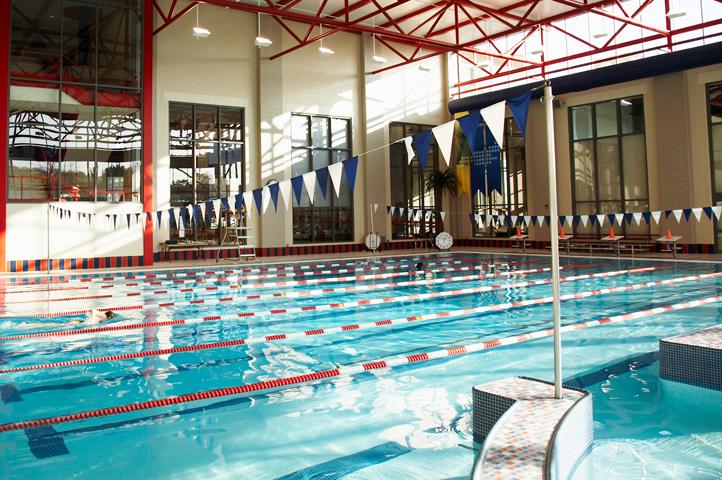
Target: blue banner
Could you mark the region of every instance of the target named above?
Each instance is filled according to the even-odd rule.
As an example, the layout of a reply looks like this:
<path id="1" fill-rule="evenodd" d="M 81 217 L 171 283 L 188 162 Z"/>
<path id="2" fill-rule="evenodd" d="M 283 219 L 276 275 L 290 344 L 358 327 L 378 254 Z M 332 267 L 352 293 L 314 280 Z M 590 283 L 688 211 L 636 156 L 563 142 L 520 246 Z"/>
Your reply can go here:
<path id="1" fill-rule="evenodd" d="M 268 185 L 271 198 L 272 201 L 274 206 L 274 211 L 277 211 L 277 207 L 279 192 L 279 187 L 280 189 L 279 183 L 275 182 L 277 183 L 272 183 Z"/>
<path id="2" fill-rule="evenodd" d="M 426 167 L 428 151 L 432 137 L 432 132 L 430 129 L 429 131 L 420 133 L 413 136 L 413 147 L 420 164 L 420 170 L 423 171 Z"/>
<path id="3" fill-rule="evenodd" d="M 257 188 L 252 191 L 257 210 L 260 213 L 262 213 L 262 188 Z"/>
<path id="4" fill-rule="evenodd" d="M 478 109 L 470 111 L 468 115 L 458 120 L 461 129 L 466 138 L 471 152 L 475 152 L 477 143 L 477 134 L 481 121 L 480 111 Z"/>
<path id="5" fill-rule="evenodd" d="M 358 156 L 343 161 L 343 167 L 352 193 L 354 190 L 358 164 Z"/>
<path id="6" fill-rule="evenodd" d="M 292 190 L 298 206 L 300 206 L 301 202 L 301 198 L 303 189 L 303 176 L 291 177 Z"/>
<path id="7" fill-rule="evenodd" d="M 329 174 L 328 167 L 323 167 L 323 168 L 316 170 L 316 176 L 317 182 L 321 191 L 323 198 L 326 199 L 328 186 Z"/>
<path id="8" fill-rule="evenodd" d="M 529 106 L 531 98 L 531 92 L 528 92 L 520 96 L 507 101 L 507 105 L 520 128 L 522 135 L 526 136 L 526 128 L 528 116 Z"/>
<path id="9" fill-rule="evenodd" d="M 501 194 L 502 189 L 501 160 L 501 151 L 498 145 L 495 141 L 488 127 L 482 122 L 483 129 L 478 129 L 476 145 L 481 146 L 480 150 L 472 152 L 470 171 L 472 195 L 479 191 L 485 196 L 488 196 L 486 186 L 488 185 L 489 192 L 495 190 Z"/>

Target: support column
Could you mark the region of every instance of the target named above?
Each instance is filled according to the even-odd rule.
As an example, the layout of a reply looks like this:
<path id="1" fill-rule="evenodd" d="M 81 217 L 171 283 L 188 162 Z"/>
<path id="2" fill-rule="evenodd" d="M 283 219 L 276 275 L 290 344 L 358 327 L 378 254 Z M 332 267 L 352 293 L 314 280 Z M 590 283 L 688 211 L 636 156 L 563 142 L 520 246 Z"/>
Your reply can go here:
<path id="1" fill-rule="evenodd" d="M 0 26 L 0 82 L 3 82 L 0 86 L 0 272 L 7 272 L 6 249 L 7 205 L 7 172 L 9 141 L 9 61 L 10 39 L 10 0 L 0 0 L 0 19 L 5 19 Z"/>
<path id="2" fill-rule="evenodd" d="M 142 160 L 143 180 L 142 187 L 143 209 L 146 213 L 154 211 L 153 204 L 153 74 L 154 63 L 153 58 L 154 46 L 153 27 L 154 21 L 153 0 L 143 0 L 143 38 L 142 43 L 143 47 L 142 82 L 143 87 L 142 100 L 142 123 L 143 127 L 142 138 Z M 146 215 L 143 242 L 143 266 L 153 265 L 153 250 L 154 246 L 153 225 L 153 215 L 149 219 Z"/>

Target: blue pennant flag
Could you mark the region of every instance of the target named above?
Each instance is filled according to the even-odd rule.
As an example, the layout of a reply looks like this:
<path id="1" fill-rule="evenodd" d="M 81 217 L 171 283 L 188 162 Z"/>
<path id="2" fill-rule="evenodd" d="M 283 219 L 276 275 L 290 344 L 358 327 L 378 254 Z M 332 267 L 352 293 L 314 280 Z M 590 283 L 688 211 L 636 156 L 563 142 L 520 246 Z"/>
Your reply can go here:
<path id="1" fill-rule="evenodd" d="M 301 202 L 301 197 L 303 190 L 303 176 L 291 177 L 292 190 L 298 206 L 300 206 Z"/>
<path id="2" fill-rule="evenodd" d="M 532 216 L 531 218 L 531 222 L 535 227 L 537 223 L 537 218 L 536 216 Z"/>
<path id="3" fill-rule="evenodd" d="M 711 207 L 703 207 L 703 211 L 710 220 L 712 219 L 713 211 Z"/>
<path id="4" fill-rule="evenodd" d="M 596 215 L 591 215 L 589 216 L 590 222 L 590 223 L 593 227 L 596 224 L 597 220 Z"/>
<path id="5" fill-rule="evenodd" d="M 316 170 L 316 178 L 322 194 L 324 199 L 326 199 L 328 186 L 329 174 L 328 167 L 324 167 Z"/>
<path id="6" fill-rule="evenodd" d="M 225 208 L 227 210 L 231 210 L 228 199 L 227 197 L 221 199 L 221 203 L 224 209 Z"/>
<path id="7" fill-rule="evenodd" d="M 550 225 L 551 223 L 551 217 L 549 216 L 544 216 L 545 220 L 547 225 Z"/>
<path id="8" fill-rule="evenodd" d="M 649 224 L 651 219 L 651 212 L 647 211 L 643 212 L 642 211 L 642 216 L 647 224 Z"/>
<path id="9" fill-rule="evenodd" d="M 665 210 L 664 215 L 665 213 L 665 219 L 670 217 L 669 216 L 672 214 L 672 210 Z"/>
<path id="10" fill-rule="evenodd" d="M 174 209 L 169 209 L 169 223 L 170 227 L 175 228 L 177 228 L 177 224 L 176 219 L 174 213 Z"/>
<path id="11" fill-rule="evenodd" d="M 158 226 L 160 229 L 162 218 L 162 211 L 158 211 L 156 213 Z"/>
<path id="12" fill-rule="evenodd" d="M 131 214 L 126 214 L 127 226 L 128 229 L 130 229 L 131 221 Z"/>
<path id="13" fill-rule="evenodd" d="M 242 211 L 243 207 L 243 195 L 244 194 L 240 193 L 235 195 L 235 206 L 237 211 Z"/>
<path id="14" fill-rule="evenodd" d="M 469 213 L 468 215 L 473 225 L 475 221 L 474 217 L 474 214 L 473 213 Z"/>
<path id="15" fill-rule="evenodd" d="M 200 225 L 200 216 L 201 212 L 200 209 L 200 205 L 196 204 L 194 205 L 193 206 L 193 220 L 196 225 Z"/>
<path id="16" fill-rule="evenodd" d="M 257 188 L 252 191 L 257 210 L 260 214 L 262 211 L 262 188 Z"/>
<path id="17" fill-rule="evenodd" d="M 613 226 L 616 218 L 614 214 L 608 214 L 607 217 L 609 221 L 611 226 Z"/>
<path id="18" fill-rule="evenodd" d="M 502 189 L 501 166 L 501 151 L 492 134 L 489 128 L 482 121 L 482 127 L 477 132 L 476 146 L 480 149 L 471 153 L 471 170 L 470 174 L 472 195 L 479 191 L 487 197 L 487 184 L 490 192 L 495 190 L 500 193 Z"/>
<path id="19" fill-rule="evenodd" d="M 682 210 L 684 211 L 683 212 L 685 219 L 686 220 L 688 221 L 692 213 L 692 209 L 690 208 L 686 208 Z"/>
<path id="20" fill-rule="evenodd" d="M 628 223 L 626 224 L 631 225 L 633 218 L 633 214 L 631 213 L 625 213 L 624 216 L 624 220 Z"/>
<path id="21" fill-rule="evenodd" d="M 355 191 L 354 190 L 358 164 L 358 157 L 356 156 L 349 159 L 343 161 L 343 168 L 346 174 L 347 181 L 348 181 L 351 192 Z"/>
<path id="22" fill-rule="evenodd" d="M 459 119 L 458 121 L 461 129 L 466 138 L 471 152 L 475 152 L 476 150 L 477 132 L 479 128 L 481 121 L 480 111 L 478 109 L 470 111 L 468 115 Z"/>
<path id="23" fill-rule="evenodd" d="M 507 105 L 519 126 L 523 136 L 525 136 L 530 101 L 531 99 L 531 92 L 528 92 L 520 96 L 507 101 Z"/>
<path id="24" fill-rule="evenodd" d="M 426 167 L 428 151 L 433 134 L 431 130 L 420 133 L 413 136 L 413 144 L 416 155 L 419 160 L 420 166 L 420 170 L 423 171 Z"/>
<path id="25" fill-rule="evenodd" d="M 559 216 L 559 220 L 562 227 L 564 226 L 566 219 L 566 217 L 564 216 Z"/>
<path id="26" fill-rule="evenodd" d="M 268 185 L 269 190 L 274 207 L 274 211 L 277 211 L 278 195 L 279 197 L 280 186 L 278 182 L 276 182 Z"/>

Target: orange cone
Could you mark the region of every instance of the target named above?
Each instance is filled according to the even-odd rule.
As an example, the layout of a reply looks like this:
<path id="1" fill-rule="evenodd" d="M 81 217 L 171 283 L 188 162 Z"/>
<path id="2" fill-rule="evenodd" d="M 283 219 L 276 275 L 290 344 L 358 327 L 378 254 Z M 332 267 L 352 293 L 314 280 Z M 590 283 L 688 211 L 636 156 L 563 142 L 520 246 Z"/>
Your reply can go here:
<path id="1" fill-rule="evenodd" d="M 670 240 L 672 239 L 672 235 L 670 229 L 668 228 L 666 232 L 666 239 Z"/>
<path id="2" fill-rule="evenodd" d="M 560 229 L 559 236 L 561 237 L 565 237 L 566 235 L 564 231 L 563 226 L 561 226 Z"/>
<path id="3" fill-rule="evenodd" d="M 522 234 L 520 229 L 517 225 L 516 232 L 516 234 L 519 238 Z"/>
<path id="4" fill-rule="evenodd" d="M 613 230 L 613 227 L 610 227 L 609 237 L 611 238 L 615 238 L 615 234 Z"/>

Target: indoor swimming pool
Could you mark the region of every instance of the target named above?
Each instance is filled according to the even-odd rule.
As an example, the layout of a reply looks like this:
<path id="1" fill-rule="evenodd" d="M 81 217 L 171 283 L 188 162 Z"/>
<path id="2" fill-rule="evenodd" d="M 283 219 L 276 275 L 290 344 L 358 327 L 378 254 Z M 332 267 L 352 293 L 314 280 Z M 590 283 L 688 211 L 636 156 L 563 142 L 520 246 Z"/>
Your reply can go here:
<path id="1" fill-rule="evenodd" d="M 243 263 L 230 266 L 58 276 L 6 277 L 0 280 L 0 458 L 3 474 L 12 479 L 156 479 L 181 477 L 191 479 L 452 479 L 468 477 L 474 458 L 471 429 L 471 386 L 506 376 L 522 375 L 552 380 L 550 258 L 545 256 L 454 252 L 450 253 L 270 264 Z M 720 323 L 722 302 L 722 264 L 566 257 L 561 259 L 564 382 L 593 393 L 595 437 L 592 451 L 578 467 L 575 478 L 624 479 L 632 478 L 719 479 L 722 475 L 722 393 L 659 379 L 658 339 Z M 90 309 L 113 310 L 115 319 L 93 325 L 85 321 Z"/>

